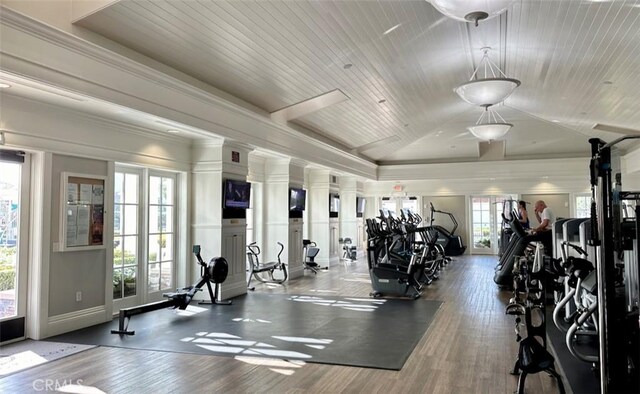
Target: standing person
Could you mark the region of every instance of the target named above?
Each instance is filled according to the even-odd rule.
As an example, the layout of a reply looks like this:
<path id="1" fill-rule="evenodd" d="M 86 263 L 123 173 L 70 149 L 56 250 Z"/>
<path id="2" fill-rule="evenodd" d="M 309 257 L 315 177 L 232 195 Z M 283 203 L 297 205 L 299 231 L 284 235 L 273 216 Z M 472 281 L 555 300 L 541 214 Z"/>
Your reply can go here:
<path id="1" fill-rule="evenodd" d="M 520 200 L 519 202 L 518 200 L 518 219 L 519 221 L 522 225 L 524 229 L 529 229 L 531 228 L 525 201 Z"/>
<path id="2" fill-rule="evenodd" d="M 556 219 L 552 211 L 543 200 L 537 200 L 534 206 L 534 211 L 537 219 L 540 224 L 531 230 L 536 236 L 536 240 L 542 242 L 548 256 L 553 256 L 552 249 L 553 245 L 552 234 L 552 226 Z"/>

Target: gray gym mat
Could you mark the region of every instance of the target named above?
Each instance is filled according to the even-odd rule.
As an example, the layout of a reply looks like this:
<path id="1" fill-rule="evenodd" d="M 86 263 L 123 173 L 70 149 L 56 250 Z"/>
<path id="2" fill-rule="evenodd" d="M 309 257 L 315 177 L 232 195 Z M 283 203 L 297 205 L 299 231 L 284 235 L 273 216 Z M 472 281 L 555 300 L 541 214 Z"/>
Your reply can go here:
<path id="1" fill-rule="evenodd" d="M 424 334 L 442 303 L 438 301 L 393 299 L 387 300 L 349 297 L 272 295 L 253 293 L 233 299 L 233 305 L 194 305 L 181 312 L 169 309 L 155 311 L 132 317 L 128 328 L 136 331 L 134 336 L 111 335 L 109 330 L 118 328 L 118 320 L 64 334 L 49 339 L 53 341 L 152 350 L 230 356 L 264 357 L 316 363 L 399 370 Z"/>

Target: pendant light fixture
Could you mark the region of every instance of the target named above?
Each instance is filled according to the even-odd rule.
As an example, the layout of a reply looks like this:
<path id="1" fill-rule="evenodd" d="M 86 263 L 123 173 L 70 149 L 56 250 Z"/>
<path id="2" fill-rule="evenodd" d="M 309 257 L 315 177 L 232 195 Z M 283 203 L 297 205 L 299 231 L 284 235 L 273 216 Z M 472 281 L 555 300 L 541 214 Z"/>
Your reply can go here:
<path id="1" fill-rule="evenodd" d="M 471 76 L 470 80 L 454 89 L 455 92 L 464 100 L 473 105 L 485 106 L 489 106 L 497 104 L 507 99 L 521 83 L 519 80 L 507 77 L 493 61 L 489 58 L 488 53 L 491 48 L 483 47 L 483 55 L 477 67 Z"/>
<path id="2" fill-rule="evenodd" d="M 513 125 L 507 122 L 495 111 L 490 108 L 490 106 L 486 106 L 485 109 L 479 119 L 474 126 L 468 127 L 468 130 L 477 138 L 488 141 L 497 140 L 507 134 L 507 133 Z"/>
<path id="3" fill-rule="evenodd" d="M 479 21 L 489 19 L 498 15 L 506 11 L 514 0 L 428 0 L 436 9 L 446 16 L 464 22 L 473 22 L 477 27 Z"/>

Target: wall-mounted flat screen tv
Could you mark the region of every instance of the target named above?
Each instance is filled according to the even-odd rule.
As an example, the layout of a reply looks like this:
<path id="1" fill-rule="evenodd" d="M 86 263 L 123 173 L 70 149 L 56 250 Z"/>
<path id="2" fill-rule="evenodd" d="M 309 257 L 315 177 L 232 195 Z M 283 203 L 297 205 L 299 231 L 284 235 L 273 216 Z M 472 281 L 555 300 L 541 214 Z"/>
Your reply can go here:
<path id="1" fill-rule="evenodd" d="M 244 209 L 248 209 L 250 205 L 250 198 L 251 184 L 248 182 L 230 179 L 225 179 L 223 187 L 223 208 Z"/>
<path id="2" fill-rule="evenodd" d="M 356 197 L 356 213 L 361 214 L 363 214 L 365 210 L 366 202 L 365 198 L 363 197 Z"/>
<path id="3" fill-rule="evenodd" d="M 290 188 L 289 199 L 289 211 L 304 211 L 306 206 L 306 190 L 297 188 Z"/>
<path id="4" fill-rule="evenodd" d="M 329 196 L 329 211 L 332 212 L 338 213 L 340 209 L 340 199 L 339 195 L 334 193 L 330 193 Z"/>

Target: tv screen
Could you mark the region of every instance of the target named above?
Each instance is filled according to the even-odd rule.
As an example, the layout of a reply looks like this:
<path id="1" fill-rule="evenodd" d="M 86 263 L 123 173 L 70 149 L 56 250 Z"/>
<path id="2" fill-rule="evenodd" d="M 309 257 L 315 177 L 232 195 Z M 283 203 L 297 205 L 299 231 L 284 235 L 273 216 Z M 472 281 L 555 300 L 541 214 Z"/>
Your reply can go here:
<path id="1" fill-rule="evenodd" d="M 302 189 L 294 188 L 290 188 L 289 207 L 289 211 L 304 211 L 306 203 L 306 190 Z"/>
<path id="2" fill-rule="evenodd" d="M 340 208 L 340 198 L 338 194 L 330 193 L 329 196 L 329 206 L 330 204 L 329 211 L 332 212 L 339 212 Z"/>
<path id="3" fill-rule="evenodd" d="M 356 197 L 356 213 L 360 213 L 363 214 L 365 210 L 366 202 L 365 198 L 363 197 Z"/>
<path id="4" fill-rule="evenodd" d="M 250 199 L 251 184 L 247 182 L 238 180 L 228 179 L 224 181 L 223 208 L 249 209 Z"/>

